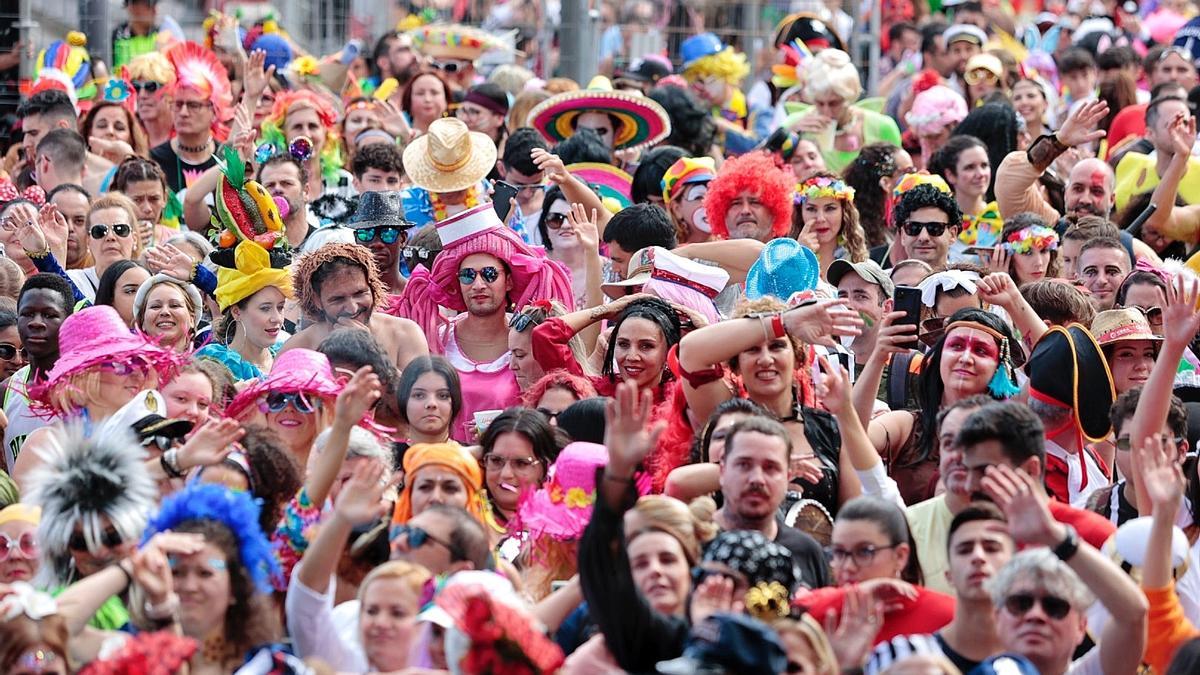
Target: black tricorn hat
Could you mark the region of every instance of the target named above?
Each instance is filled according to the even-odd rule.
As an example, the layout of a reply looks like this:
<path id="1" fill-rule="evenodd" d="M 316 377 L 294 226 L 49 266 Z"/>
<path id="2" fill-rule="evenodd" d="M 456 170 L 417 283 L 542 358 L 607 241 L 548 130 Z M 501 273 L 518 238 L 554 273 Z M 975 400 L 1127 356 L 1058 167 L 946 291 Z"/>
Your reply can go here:
<path id="1" fill-rule="evenodd" d="M 1111 431 L 1109 412 L 1116 398 L 1112 376 L 1103 352 L 1089 331 L 1080 324 L 1051 327 L 1035 345 L 1027 364 L 1030 396 L 1044 402 L 1056 403 L 1072 409 L 1084 436 L 1093 441 L 1103 440 Z"/>

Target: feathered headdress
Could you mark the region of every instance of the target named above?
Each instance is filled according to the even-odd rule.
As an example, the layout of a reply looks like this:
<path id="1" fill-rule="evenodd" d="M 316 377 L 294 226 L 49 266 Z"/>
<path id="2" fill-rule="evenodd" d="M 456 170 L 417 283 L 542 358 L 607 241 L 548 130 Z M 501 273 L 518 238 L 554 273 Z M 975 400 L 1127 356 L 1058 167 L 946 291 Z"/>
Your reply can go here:
<path id="1" fill-rule="evenodd" d="M 166 52 L 167 58 L 175 69 L 176 80 L 172 88 L 173 92 L 187 88 L 198 91 L 211 101 L 214 107 L 213 132 L 218 141 L 224 141 L 228 134 L 229 128 L 227 122 L 232 118 L 232 91 L 226 70 L 220 63 L 213 52 L 194 42 L 188 41 L 175 45 Z"/>
<path id="2" fill-rule="evenodd" d="M 290 262 L 290 253 L 284 231 L 283 219 L 288 213 L 288 203 L 281 198 L 274 198 L 256 181 L 246 179 L 244 163 L 233 148 L 226 146 L 218 186 L 214 193 L 214 211 L 211 222 L 217 235 L 218 250 L 212 254 L 213 262 L 223 267 L 235 268 L 234 251 L 241 242 L 251 242 L 271 253 L 273 267 L 284 267 Z"/>
<path id="3" fill-rule="evenodd" d="M 270 593 L 272 589 L 269 579 L 280 571 L 267 538 L 259 526 L 261 500 L 251 497 L 247 492 L 235 492 L 221 485 L 193 483 L 183 490 L 168 497 L 163 503 L 160 511 L 147 526 L 142 541 L 143 545 L 157 533 L 172 529 L 188 521 L 214 521 L 227 527 L 238 542 L 238 556 L 258 590 L 263 593 Z"/>
<path id="4" fill-rule="evenodd" d="M 143 465 L 147 455 L 130 427 L 101 424 L 86 432 L 82 423 L 73 423 L 61 431 L 50 434 L 50 442 L 40 453 L 43 464 L 32 472 L 26 500 L 43 508 L 38 530 L 38 540 L 44 554 L 36 585 L 41 588 L 69 584 L 72 564 L 69 544 L 76 527 L 80 525 L 89 550 L 100 551 L 107 520 L 125 542 L 134 542 L 141 536 L 158 496 L 157 486 Z"/>

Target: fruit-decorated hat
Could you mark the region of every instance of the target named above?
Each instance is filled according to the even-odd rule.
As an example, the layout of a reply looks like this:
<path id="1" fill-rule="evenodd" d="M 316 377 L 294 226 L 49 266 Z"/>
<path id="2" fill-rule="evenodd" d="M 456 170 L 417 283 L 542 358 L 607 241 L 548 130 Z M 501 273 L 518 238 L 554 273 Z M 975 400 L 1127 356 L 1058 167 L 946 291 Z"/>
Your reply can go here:
<path id="1" fill-rule="evenodd" d="M 217 249 L 210 256 L 213 262 L 222 267 L 236 269 L 235 250 L 242 242 L 252 242 L 269 253 L 272 267 L 281 268 L 290 263 L 291 253 L 284 231 L 283 219 L 288 213 L 287 203 L 281 198 L 275 199 L 256 181 L 246 179 L 245 165 L 234 149 L 226 146 L 218 186 L 214 193 L 214 211 L 212 222 L 216 235 Z"/>
<path id="2" fill-rule="evenodd" d="M 538 130 L 549 143 L 556 144 L 574 135 L 578 117 L 585 112 L 596 112 L 608 114 L 620 122 L 620 126 L 613 131 L 615 136 L 613 145 L 615 149 L 630 149 L 653 145 L 661 141 L 670 134 L 671 126 L 668 114 L 658 103 L 642 95 L 626 91 L 614 91 L 606 80 L 601 80 L 595 88 L 564 92 L 542 102 L 529 113 L 530 126 Z"/>
<path id="3" fill-rule="evenodd" d="M 415 49 L 425 56 L 436 59 L 443 58 L 476 61 L 486 52 L 495 51 L 513 51 L 513 45 L 510 41 L 473 27 L 455 24 L 433 24 L 419 27 L 409 32 Z"/>

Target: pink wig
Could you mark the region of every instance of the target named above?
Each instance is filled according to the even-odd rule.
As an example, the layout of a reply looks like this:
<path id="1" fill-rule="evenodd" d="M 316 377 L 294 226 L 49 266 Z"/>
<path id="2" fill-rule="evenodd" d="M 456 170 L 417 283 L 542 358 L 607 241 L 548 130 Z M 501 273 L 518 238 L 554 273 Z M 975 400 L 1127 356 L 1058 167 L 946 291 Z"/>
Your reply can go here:
<path id="1" fill-rule="evenodd" d="M 228 122 L 232 117 L 232 95 L 231 86 L 225 68 L 220 63 L 213 52 L 194 42 L 189 41 L 177 44 L 166 52 L 167 58 L 175 70 L 176 81 L 170 86 L 169 92 L 172 96 L 181 89 L 191 89 L 200 93 L 212 102 L 214 110 L 213 135 L 220 141 L 225 141 L 229 131 Z"/>
<path id="2" fill-rule="evenodd" d="M 725 219 L 730 205 L 741 193 L 748 192 L 756 195 L 772 215 L 772 237 L 783 237 L 790 231 L 796 179 L 790 170 L 780 166 L 771 155 L 765 152 L 756 151 L 726 160 L 710 185 L 703 201 L 714 235 L 724 240 L 730 236 Z"/>
<path id="3" fill-rule="evenodd" d="M 474 254 L 489 254 L 503 262 L 512 282 L 509 299 L 517 311 L 536 300 L 544 299 L 560 302 L 564 307 L 573 308 L 574 304 L 570 270 L 562 263 L 546 258 L 543 250 L 531 248 L 513 231 L 505 227 L 497 227 L 457 242 L 439 252 L 431 272 L 419 266 L 412 274 L 407 285 L 393 309 L 399 315 L 415 321 L 425 333 L 432 353 L 444 353 L 444 336 L 441 331 L 449 322 L 438 309 L 445 308 L 461 312 L 466 309 L 461 293 L 457 275 L 463 259 Z"/>
<path id="4" fill-rule="evenodd" d="M 967 116 L 968 111 L 966 102 L 962 96 L 948 87 L 941 85 L 935 85 L 915 96 L 910 110 L 905 119 L 918 135 L 930 135 L 938 133 L 947 127 L 956 125 Z"/>

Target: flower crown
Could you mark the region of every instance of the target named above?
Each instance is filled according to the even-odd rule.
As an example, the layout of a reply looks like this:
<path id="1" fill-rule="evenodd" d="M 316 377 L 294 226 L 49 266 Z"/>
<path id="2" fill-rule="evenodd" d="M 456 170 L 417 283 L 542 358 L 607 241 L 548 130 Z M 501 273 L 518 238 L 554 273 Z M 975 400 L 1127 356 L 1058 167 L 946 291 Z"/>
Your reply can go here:
<path id="1" fill-rule="evenodd" d="M 809 179 L 797 185 L 796 199 L 798 203 L 803 203 L 809 200 L 821 198 L 832 198 L 844 201 L 852 201 L 856 191 L 839 179 L 825 176 L 818 176 Z"/>
<path id="2" fill-rule="evenodd" d="M 1058 248 L 1059 237 L 1054 229 L 1042 226 L 1030 226 L 1012 233 L 1008 236 L 1003 244 L 1004 249 L 1011 253 L 1026 253 L 1036 250 L 1054 250 Z"/>

